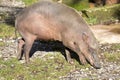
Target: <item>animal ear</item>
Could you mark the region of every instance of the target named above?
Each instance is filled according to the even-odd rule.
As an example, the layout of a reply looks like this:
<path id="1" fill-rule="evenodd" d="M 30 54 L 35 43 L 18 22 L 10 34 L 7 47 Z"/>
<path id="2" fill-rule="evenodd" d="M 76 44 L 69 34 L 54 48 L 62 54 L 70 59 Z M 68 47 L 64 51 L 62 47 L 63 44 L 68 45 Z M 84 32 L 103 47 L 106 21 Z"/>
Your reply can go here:
<path id="1" fill-rule="evenodd" d="M 82 35 L 82 37 L 83 41 L 88 42 L 88 38 L 89 38 L 87 33 L 84 32 Z"/>

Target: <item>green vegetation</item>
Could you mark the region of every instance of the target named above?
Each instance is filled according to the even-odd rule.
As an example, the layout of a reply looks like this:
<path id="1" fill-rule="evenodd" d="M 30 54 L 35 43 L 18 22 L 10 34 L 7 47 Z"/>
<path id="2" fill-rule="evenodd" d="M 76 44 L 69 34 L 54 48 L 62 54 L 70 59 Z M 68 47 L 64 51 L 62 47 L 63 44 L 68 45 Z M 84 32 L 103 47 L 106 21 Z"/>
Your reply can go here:
<path id="1" fill-rule="evenodd" d="M 107 22 L 115 22 L 116 20 L 120 20 L 120 15 L 119 17 L 120 13 L 120 4 L 117 4 L 115 5 L 102 7 L 89 9 L 82 10 L 85 14 L 86 15 L 82 14 L 87 17 L 85 17 L 85 18 L 89 24 L 95 24 Z"/>
<path id="2" fill-rule="evenodd" d="M 112 47 L 113 51 L 115 49 L 120 49 L 120 45 L 116 45 Z"/>
<path id="3" fill-rule="evenodd" d="M 4 39 L 3 40 L 11 38 L 15 38 L 15 30 L 13 26 L 7 25 L 3 23 L 0 23 L 0 39 Z M 0 42 L 0 46 L 3 46 L 7 43 L 4 42 Z"/>
<path id="4" fill-rule="evenodd" d="M 73 7 L 74 8 L 79 11 L 81 10 L 82 12 L 86 12 L 84 13 L 83 14 L 83 15 L 85 19 L 89 24 L 94 25 L 92 24 L 106 23 L 107 21 L 107 23 L 111 22 L 115 22 L 116 20 L 120 20 L 120 15 L 119 17 L 120 13 L 120 4 L 113 5 L 109 6 L 102 7 L 92 8 L 90 10 L 88 0 L 63 0 L 63 3 L 68 5 L 69 6 Z M 33 1 L 29 0 L 22 0 L 24 1 L 26 5 L 30 5 L 38 1 L 39 0 L 31 0 Z M 58 0 L 54 0 L 52 1 L 56 1 Z"/>
<path id="5" fill-rule="evenodd" d="M 89 67 L 89 65 L 83 66 L 79 64 L 79 63 L 75 61 L 74 65 L 71 65 L 68 63 L 67 62 L 64 58 L 60 53 L 55 53 L 57 54 L 52 55 L 54 54 L 49 54 L 47 55 L 43 58 L 35 58 L 35 59 L 31 61 L 31 63 L 27 65 L 25 64 L 21 64 L 18 60 L 14 59 L 12 59 L 5 61 L 1 59 L 0 60 L 0 79 L 2 78 L 6 80 L 12 80 L 14 79 L 17 80 L 15 79 L 20 80 L 39 80 L 37 79 L 44 80 L 60 80 L 58 79 L 62 76 L 65 76 L 67 74 L 71 71 L 75 71 L 73 70 L 78 69 Z"/>
<path id="6" fill-rule="evenodd" d="M 5 23 L 0 23 L 0 38 L 7 38 L 14 37 L 15 33 L 14 34 L 15 30 L 14 27 L 9 25 L 3 24 Z"/>
<path id="7" fill-rule="evenodd" d="M 82 10 L 88 8 L 89 6 L 88 0 L 63 0 L 63 4 L 64 3 L 76 9 L 77 10 Z"/>
<path id="8" fill-rule="evenodd" d="M 0 80 L 40 80 L 38 79 L 43 80 L 60 80 L 58 79 L 62 76 L 66 76 L 69 72 L 76 70 L 85 69 L 85 68 L 89 68 L 90 66 L 89 64 L 85 65 L 86 66 L 80 65 L 75 59 L 74 62 L 75 62 L 74 65 L 69 64 L 65 59 L 62 54 L 61 54 L 58 52 L 54 53 L 56 54 L 52 54 L 50 53 L 41 58 L 32 58 L 31 63 L 29 64 L 23 64 L 16 59 L 14 58 L 8 59 L 10 60 L 4 61 L 1 57 L 0 60 Z M 120 61 L 119 56 L 120 58 L 120 53 L 104 53 L 105 60 L 109 62 L 118 62 Z M 80 78 L 80 80 L 90 80 L 87 78 Z M 117 48 L 120 47 L 120 46 L 115 47 L 113 48 Z"/>
<path id="9" fill-rule="evenodd" d="M 68 5 L 78 10 L 81 10 L 89 7 L 89 5 L 88 0 L 63 0 L 63 3 Z M 22 0 L 25 4 L 27 6 L 32 4 L 40 0 Z M 52 0 L 56 2 L 59 0 Z"/>
<path id="10" fill-rule="evenodd" d="M 110 62 L 117 62 L 115 61 L 119 62 L 120 60 L 120 53 L 104 53 L 105 59 Z"/>
<path id="11" fill-rule="evenodd" d="M 75 59 L 74 62 L 75 62 L 74 65 L 69 64 L 64 58 L 61 54 L 56 52 L 53 56 L 53 54 L 48 54 L 42 58 L 34 58 L 31 62 L 31 63 L 27 65 L 25 64 L 20 63 L 17 59 L 12 58 L 12 59 L 6 61 L 1 58 L 0 59 L 0 80 L 39 80 L 59 80 L 59 77 L 67 75 L 70 71 L 78 70 L 86 68 L 89 68 L 90 66 L 89 64 L 85 65 L 86 66 L 80 65 Z M 100 23 L 102 19 L 102 21 L 106 21 L 108 19 L 112 20 L 116 19 L 116 17 L 112 17 L 113 15 L 116 11 L 114 8 L 110 9 L 106 8 L 108 7 L 104 7 L 102 8 L 98 8 L 86 10 L 89 17 L 90 18 L 85 18 L 89 24 L 93 24 Z M 15 31 L 14 27 L 3 23 L 1 23 L 0 26 L 0 39 L 5 39 L 14 38 L 15 36 L 14 30 Z M 115 62 L 113 61 L 119 62 L 120 60 L 120 53 L 109 53 L 105 52 L 104 55 L 105 59 L 110 62 Z M 83 0 L 82 1 L 80 1 L 76 4 L 67 4 L 79 10 L 83 9 L 89 6 L 83 2 L 82 2 Z M 22 0 L 24 1 L 26 5 L 30 5 L 39 0 Z M 114 49 L 119 49 L 120 47 L 119 45 L 117 45 L 112 48 Z M 5 43 L 4 42 L 0 42 L 0 47 L 5 45 Z M 90 80 L 86 78 L 87 79 L 80 79 L 83 80 Z M 85 1 L 87 1 L 88 0 L 84 0 Z M 81 6 L 78 5 L 82 4 L 81 5 Z M 66 1 L 68 0 L 63 0 Z M 119 5 L 114 5 L 117 6 Z M 65 1 L 64 3 L 66 3 Z M 119 9 L 118 11 L 120 11 Z M 118 20 L 118 17 L 117 18 Z"/>
<path id="12" fill-rule="evenodd" d="M 120 45 L 118 44 L 112 44 L 114 45 L 110 48 L 111 50 L 109 51 L 114 51 L 110 53 L 111 52 L 106 52 L 105 51 L 104 56 L 106 60 L 106 61 L 111 62 L 120 62 L 120 52 L 114 52 L 115 51 L 116 51 L 120 49 Z"/>
<path id="13" fill-rule="evenodd" d="M 4 42 L 0 42 L 0 46 L 5 46 L 5 43 Z"/>
<path id="14" fill-rule="evenodd" d="M 21 0 L 26 4 L 24 5 L 28 5 L 27 6 L 32 4 L 40 0 Z"/>

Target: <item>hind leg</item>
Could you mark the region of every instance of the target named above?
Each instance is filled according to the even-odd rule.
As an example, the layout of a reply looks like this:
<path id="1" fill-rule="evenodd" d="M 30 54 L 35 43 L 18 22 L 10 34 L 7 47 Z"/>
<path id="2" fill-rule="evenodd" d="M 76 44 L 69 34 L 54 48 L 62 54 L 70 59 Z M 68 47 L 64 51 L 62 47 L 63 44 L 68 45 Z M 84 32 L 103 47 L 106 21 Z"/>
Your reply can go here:
<path id="1" fill-rule="evenodd" d="M 36 38 L 37 37 L 33 35 L 29 35 L 25 38 L 25 42 L 24 51 L 25 59 L 26 63 L 29 63 L 30 62 L 29 55 L 31 49 L 34 42 Z"/>
<path id="2" fill-rule="evenodd" d="M 25 41 L 24 51 L 25 59 L 26 63 L 29 63 L 30 62 L 29 55 L 31 49 L 33 44 L 34 40 L 28 40 L 30 39 L 26 40 Z"/>
<path id="3" fill-rule="evenodd" d="M 23 38 L 22 38 L 18 40 L 17 52 L 18 54 L 17 59 L 20 60 L 22 59 L 23 49 L 25 42 Z"/>

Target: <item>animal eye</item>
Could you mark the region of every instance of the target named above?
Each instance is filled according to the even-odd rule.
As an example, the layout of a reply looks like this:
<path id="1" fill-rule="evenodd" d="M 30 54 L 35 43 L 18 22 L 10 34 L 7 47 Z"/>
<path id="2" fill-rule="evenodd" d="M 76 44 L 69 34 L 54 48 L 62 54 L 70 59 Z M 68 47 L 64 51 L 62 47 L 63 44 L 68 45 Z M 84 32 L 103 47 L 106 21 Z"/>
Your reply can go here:
<path id="1" fill-rule="evenodd" d="M 74 45 L 76 45 L 76 42 L 73 42 Z"/>

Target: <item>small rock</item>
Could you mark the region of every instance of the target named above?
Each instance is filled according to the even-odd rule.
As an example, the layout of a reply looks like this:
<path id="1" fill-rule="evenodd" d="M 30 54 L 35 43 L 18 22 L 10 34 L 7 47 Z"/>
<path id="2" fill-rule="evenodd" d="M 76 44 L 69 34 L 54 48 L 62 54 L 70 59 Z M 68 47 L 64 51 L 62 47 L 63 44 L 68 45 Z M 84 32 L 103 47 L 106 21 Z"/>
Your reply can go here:
<path id="1" fill-rule="evenodd" d="M 0 80 L 5 80 L 5 78 L 4 77 L 0 77 Z"/>
<path id="2" fill-rule="evenodd" d="M 25 63 L 25 60 L 20 60 L 20 62 L 21 64 Z"/>
<path id="3" fill-rule="evenodd" d="M 2 58 L 2 54 L 0 54 L 0 58 Z"/>

